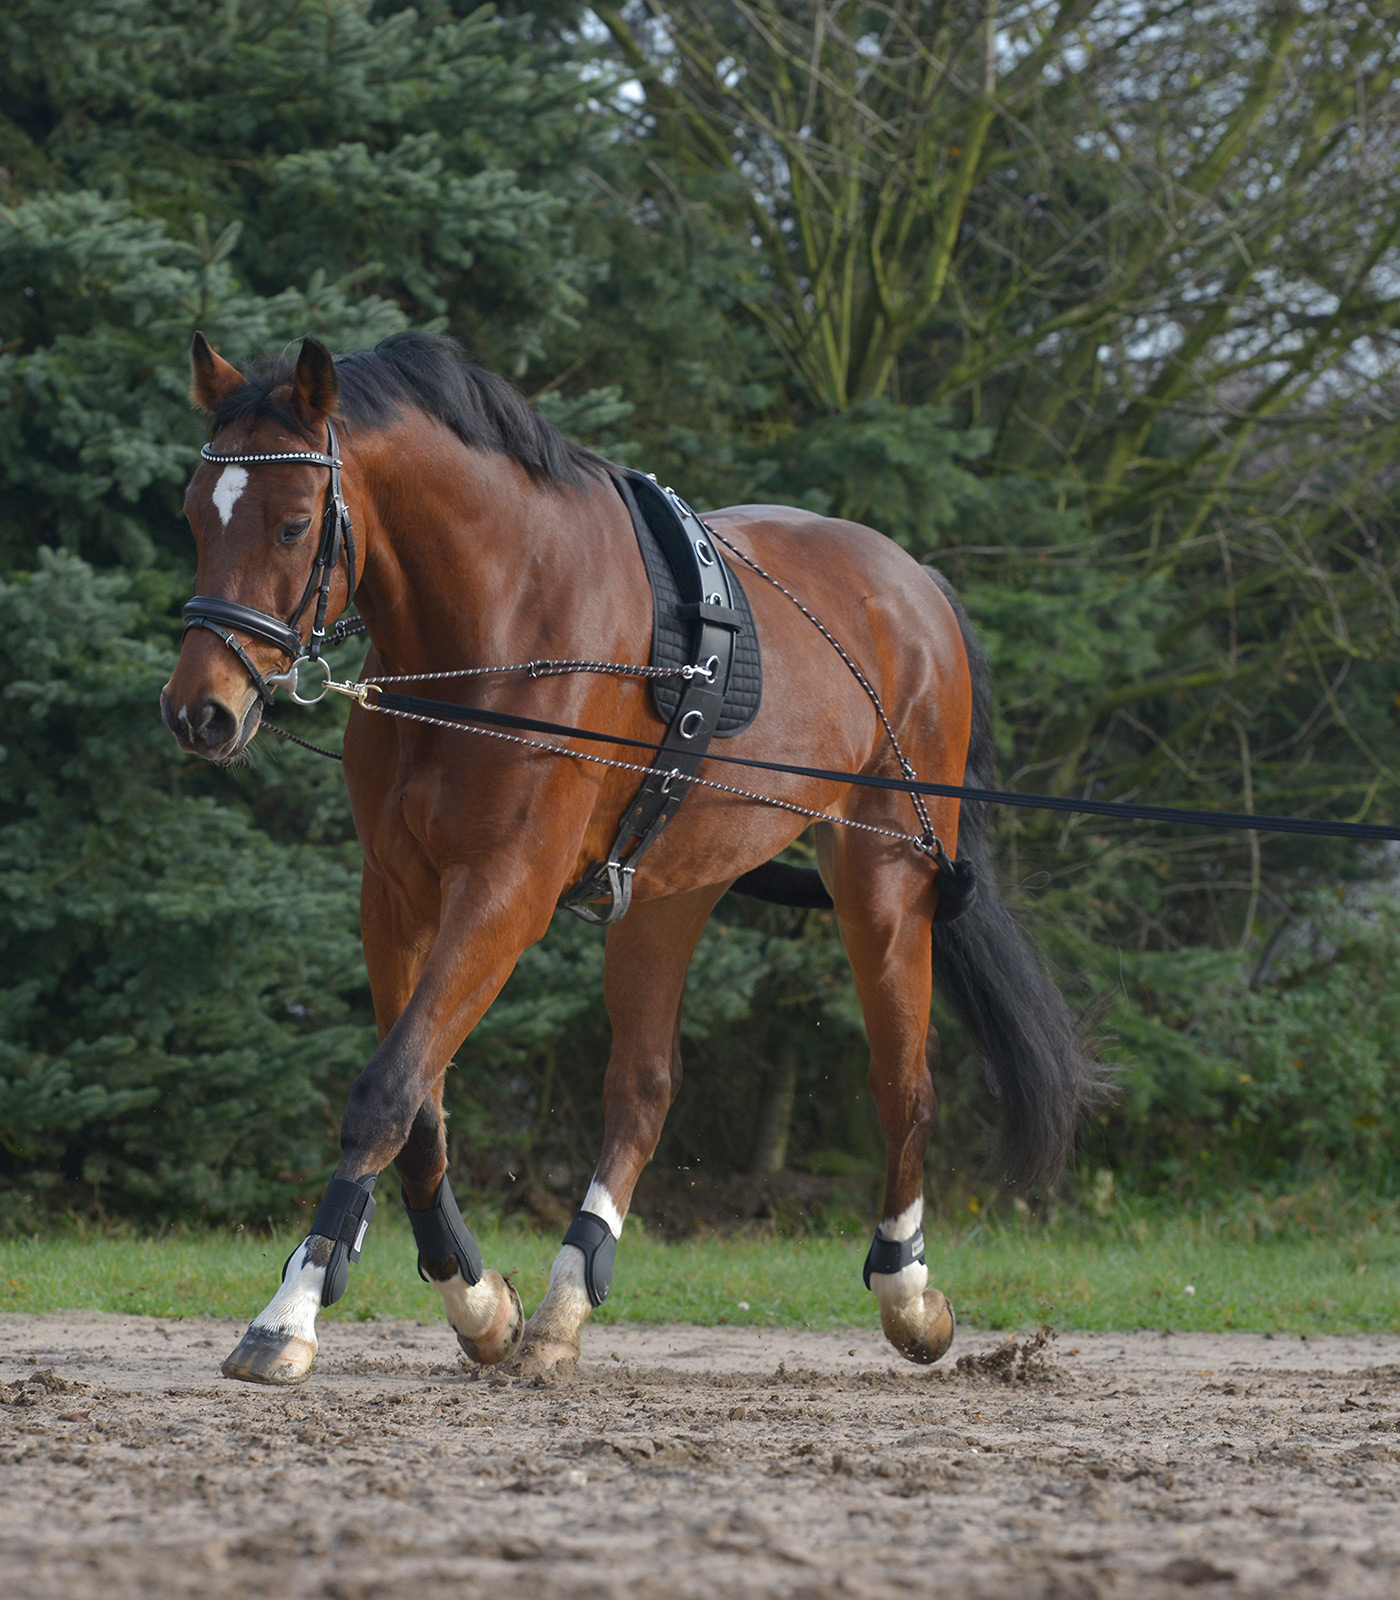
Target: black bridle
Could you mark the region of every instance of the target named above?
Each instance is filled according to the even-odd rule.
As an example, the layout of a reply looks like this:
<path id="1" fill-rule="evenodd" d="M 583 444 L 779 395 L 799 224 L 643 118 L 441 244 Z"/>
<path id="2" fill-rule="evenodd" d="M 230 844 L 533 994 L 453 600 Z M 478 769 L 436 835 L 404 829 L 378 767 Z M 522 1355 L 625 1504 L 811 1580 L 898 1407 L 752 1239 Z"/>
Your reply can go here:
<path id="1" fill-rule="evenodd" d="M 331 582 L 344 549 L 347 571 L 347 608 L 356 589 L 356 558 L 352 522 L 341 490 L 341 461 L 334 425 L 327 420 L 327 451 L 221 453 L 204 444 L 200 454 L 205 462 L 218 465 L 298 463 L 329 468 L 329 481 L 318 549 L 302 598 L 287 621 L 234 601 L 197 594 L 181 609 L 186 631 L 199 626 L 213 633 L 239 658 L 266 707 L 273 705 L 275 685 L 285 684 L 295 699 L 299 699 L 295 670 L 302 660 L 319 661 L 326 639 L 325 626 Z M 278 648 L 293 664 L 288 673 L 263 676 L 232 632 L 232 628 Z M 309 638 L 303 641 L 300 624 L 314 596 L 316 604 Z"/>

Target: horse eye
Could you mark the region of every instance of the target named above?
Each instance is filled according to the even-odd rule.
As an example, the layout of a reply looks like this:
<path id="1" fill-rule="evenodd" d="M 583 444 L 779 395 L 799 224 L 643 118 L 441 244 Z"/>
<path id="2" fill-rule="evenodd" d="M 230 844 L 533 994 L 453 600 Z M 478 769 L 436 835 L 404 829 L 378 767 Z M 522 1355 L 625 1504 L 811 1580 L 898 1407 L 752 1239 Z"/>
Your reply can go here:
<path id="1" fill-rule="evenodd" d="M 277 543 L 286 544 L 299 540 L 307 531 L 310 525 L 310 518 L 301 518 L 285 524 L 277 535 Z"/>

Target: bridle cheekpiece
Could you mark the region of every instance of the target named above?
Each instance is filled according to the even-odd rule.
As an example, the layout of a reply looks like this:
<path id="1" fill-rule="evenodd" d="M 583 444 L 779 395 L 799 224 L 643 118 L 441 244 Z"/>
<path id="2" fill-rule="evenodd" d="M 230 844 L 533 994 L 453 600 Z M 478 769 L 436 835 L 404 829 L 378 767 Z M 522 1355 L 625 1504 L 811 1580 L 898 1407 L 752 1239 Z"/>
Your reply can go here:
<path id="1" fill-rule="evenodd" d="M 321 658 L 331 582 L 344 549 L 348 582 L 346 606 L 350 604 L 356 588 L 356 559 L 352 521 L 341 490 L 341 461 L 334 424 L 327 420 L 327 452 L 299 451 L 222 453 L 205 444 L 200 453 L 205 462 L 216 465 L 298 463 L 328 468 L 330 476 L 317 553 L 301 599 L 288 621 L 234 601 L 197 594 L 181 609 L 186 631 L 199 626 L 213 633 L 238 657 L 265 705 L 273 705 L 275 686 L 284 685 L 297 703 L 313 703 L 300 696 L 297 674 L 302 662 L 319 662 L 329 679 L 329 665 Z M 278 648 L 293 663 L 286 673 L 263 675 L 231 631 L 235 629 Z M 303 641 L 299 625 L 314 596 L 315 608 L 309 639 Z"/>

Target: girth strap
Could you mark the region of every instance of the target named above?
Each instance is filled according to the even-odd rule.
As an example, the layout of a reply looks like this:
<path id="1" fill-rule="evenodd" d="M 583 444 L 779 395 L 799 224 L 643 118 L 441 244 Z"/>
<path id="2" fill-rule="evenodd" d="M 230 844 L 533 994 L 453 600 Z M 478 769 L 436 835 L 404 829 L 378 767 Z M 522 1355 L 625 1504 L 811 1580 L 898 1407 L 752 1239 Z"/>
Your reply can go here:
<path id="1" fill-rule="evenodd" d="M 870 1290 L 872 1274 L 893 1275 L 913 1264 L 925 1262 L 925 1242 L 921 1229 L 908 1240 L 894 1241 L 884 1238 L 877 1228 L 863 1268 L 864 1286 Z"/>
<path id="2" fill-rule="evenodd" d="M 613 479 L 636 525 L 645 521 L 638 497 L 660 500 L 673 530 L 684 536 L 669 539 L 684 599 L 679 615 L 694 626 L 691 664 L 700 670 L 687 681 L 651 769 L 620 821 L 616 837 L 606 859 L 589 867 L 578 884 L 562 896 L 558 904 L 593 924 L 613 924 L 629 910 L 636 865 L 657 839 L 686 796 L 701 766 L 720 719 L 733 662 L 736 636 L 744 617 L 734 608 L 730 576 L 724 562 L 715 558 L 706 530 L 694 512 L 673 491 L 659 487 L 648 475 L 626 471 Z M 606 901 L 601 910 L 589 902 Z"/>
<path id="3" fill-rule="evenodd" d="M 359 1259 L 366 1232 L 377 1206 L 371 1192 L 378 1175 L 367 1175 L 356 1181 L 337 1178 L 331 1180 L 310 1226 L 309 1235 L 327 1238 L 333 1241 L 333 1249 L 321 1293 L 321 1304 L 328 1307 L 343 1295 L 348 1279 L 348 1266 Z"/>
<path id="4" fill-rule="evenodd" d="M 616 1251 L 617 1241 L 606 1220 L 594 1213 L 581 1209 L 575 1216 L 562 1241 L 564 1245 L 573 1245 L 581 1251 L 584 1257 L 585 1287 L 591 1304 L 595 1309 L 603 1303 L 609 1293 Z"/>
<path id="5" fill-rule="evenodd" d="M 432 1207 L 416 1211 L 409 1203 L 407 1193 L 403 1190 L 403 1200 L 418 1249 L 418 1273 L 424 1282 L 438 1282 L 425 1271 L 425 1263 L 439 1263 L 455 1259 L 462 1276 L 469 1287 L 481 1281 L 483 1262 L 480 1248 L 463 1219 L 448 1180 L 445 1176 L 440 1184 Z"/>

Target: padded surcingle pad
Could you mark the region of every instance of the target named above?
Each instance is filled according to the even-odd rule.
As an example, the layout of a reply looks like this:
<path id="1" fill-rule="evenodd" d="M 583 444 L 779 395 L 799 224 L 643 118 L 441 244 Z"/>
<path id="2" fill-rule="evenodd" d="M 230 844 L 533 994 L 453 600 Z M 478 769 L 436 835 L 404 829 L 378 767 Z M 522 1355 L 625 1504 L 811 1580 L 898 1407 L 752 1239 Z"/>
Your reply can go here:
<path id="1" fill-rule="evenodd" d="M 650 665 L 674 669 L 694 662 L 693 642 L 695 623 L 680 614 L 688 595 L 683 595 L 674 567 L 665 552 L 677 540 L 686 541 L 680 522 L 663 489 L 643 474 L 627 473 L 627 480 L 644 521 L 633 526 L 653 593 L 653 636 Z M 761 652 L 751 609 L 732 562 L 726 562 L 735 605 L 744 622 L 736 637 L 725 701 L 715 732 L 718 737 L 730 737 L 748 727 L 758 712 L 762 691 Z M 652 680 L 653 701 L 661 719 L 670 725 L 684 691 L 684 680 L 678 678 Z M 725 560 L 718 549 L 713 550 L 717 560 Z"/>

